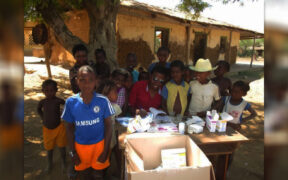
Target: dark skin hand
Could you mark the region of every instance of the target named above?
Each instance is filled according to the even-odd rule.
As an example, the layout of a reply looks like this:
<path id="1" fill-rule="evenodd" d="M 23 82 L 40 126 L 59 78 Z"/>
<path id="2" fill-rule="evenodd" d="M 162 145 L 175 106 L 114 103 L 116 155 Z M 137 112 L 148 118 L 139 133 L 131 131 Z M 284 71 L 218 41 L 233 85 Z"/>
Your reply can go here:
<path id="1" fill-rule="evenodd" d="M 216 110 L 219 112 L 220 112 L 221 100 L 217 100 L 219 101 L 215 101 L 212 103 L 211 110 L 215 109 Z M 207 111 L 201 111 L 203 112 L 199 112 L 198 111 L 197 116 L 204 118 L 202 117 L 206 117 L 206 115 Z"/>
<path id="2" fill-rule="evenodd" d="M 142 117 L 140 118 L 145 118 L 147 115 L 148 114 L 146 110 L 142 109 L 137 109 L 136 111 L 136 115 L 140 115 Z"/>
<path id="3" fill-rule="evenodd" d="M 191 98 L 191 94 L 189 92 L 189 95 L 187 97 L 187 105 L 186 109 L 184 113 L 184 116 L 190 116 L 189 110 L 189 106 Z"/>
<path id="4" fill-rule="evenodd" d="M 228 122 L 227 124 L 228 126 L 233 128 L 235 130 L 239 131 L 241 129 L 241 125 L 240 124 L 230 123 Z"/>
<path id="5" fill-rule="evenodd" d="M 72 123 L 68 123 L 67 121 L 66 125 L 66 129 L 67 139 L 69 149 L 73 152 L 74 152 L 74 154 L 72 158 L 71 157 L 72 162 L 76 165 L 79 165 L 81 162 L 79 157 L 75 149 L 75 145 L 74 147 L 75 141 L 74 142 L 75 137 L 74 133 L 75 129 L 75 125 Z"/>
<path id="6" fill-rule="evenodd" d="M 199 112 L 198 111 L 197 116 L 202 117 L 202 118 L 206 116 L 206 111 L 202 111 L 204 112 Z"/>
<path id="7" fill-rule="evenodd" d="M 164 112 L 166 112 L 168 114 L 167 104 L 167 100 L 162 97 L 162 101 L 161 104 Z"/>
<path id="8" fill-rule="evenodd" d="M 213 102 L 211 108 L 211 110 L 216 109 L 214 110 L 220 111 L 221 103 L 221 99 L 217 101 L 215 101 Z"/>
<path id="9" fill-rule="evenodd" d="M 112 135 L 112 124 L 111 117 L 107 117 L 109 118 L 105 118 L 104 122 L 105 126 L 104 139 L 104 149 L 103 151 L 98 158 L 98 162 L 103 163 L 107 160 L 109 153 L 110 146 Z"/>
<path id="10" fill-rule="evenodd" d="M 250 115 L 242 119 L 243 122 L 247 121 L 256 117 L 257 115 L 256 111 L 251 107 L 250 106 L 248 110 L 250 113 Z"/>
<path id="11" fill-rule="evenodd" d="M 109 117 L 107 118 L 106 118 L 104 122 L 105 124 L 104 144 L 104 149 L 100 156 L 99 155 L 98 160 L 100 163 L 104 163 L 107 160 L 108 156 L 109 149 L 112 135 L 111 120 L 111 118 Z M 79 165 L 81 161 L 75 149 L 74 143 L 75 143 L 74 139 L 75 139 L 74 133 L 75 129 L 75 127 L 73 123 L 68 123 L 66 124 L 67 134 L 68 146 L 74 153 L 74 157 L 73 155 L 72 161 L 75 165 Z"/>

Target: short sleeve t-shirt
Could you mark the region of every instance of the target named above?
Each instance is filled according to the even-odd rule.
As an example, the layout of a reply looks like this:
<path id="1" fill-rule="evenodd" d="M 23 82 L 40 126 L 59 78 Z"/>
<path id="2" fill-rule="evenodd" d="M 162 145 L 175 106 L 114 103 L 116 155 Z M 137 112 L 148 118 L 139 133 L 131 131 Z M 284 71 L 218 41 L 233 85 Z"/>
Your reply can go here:
<path id="1" fill-rule="evenodd" d="M 149 112 L 149 107 L 153 107 L 157 109 L 161 106 L 162 97 L 161 96 L 161 89 L 159 89 L 158 93 L 156 93 L 154 97 L 151 97 L 148 88 L 148 81 L 139 81 L 134 84 L 130 93 L 129 100 L 129 106 L 136 107 L 134 108 L 140 109 L 142 108 Z"/>
<path id="2" fill-rule="evenodd" d="M 132 73 L 133 83 L 136 83 L 138 80 L 139 76 L 139 72 L 135 70 L 133 70 Z"/>
<path id="3" fill-rule="evenodd" d="M 190 103 L 189 108 L 189 110 L 190 114 L 195 115 L 199 112 L 210 110 L 213 100 L 217 101 L 221 99 L 219 91 L 218 86 L 210 81 L 206 84 L 202 84 L 200 83 L 196 80 L 189 82 L 189 84 L 191 89 L 191 94 L 192 94 Z"/>
<path id="4" fill-rule="evenodd" d="M 229 121 L 230 123 L 239 124 L 241 123 L 242 119 L 243 112 L 244 110 L 248 110 L 251 106 L 250 104 L 243 99 L 242 100 L 238 105 L 234 105 L 230 103 L 231 96 L 226 96 L 221 99 L 224 101 L 224 105 L 223 112 L 227 112 L 229 114 L 233 117 L 233 120 Z"/>
<path id="5" fill-rule="evenodd" d="M 62 116 L 64 120 L 70 123 L 75 123 L 75 141 L 80 144 L 84 144 L 87 145 L 91 144 L 95 144 L 99 142 L 104 139 L 104 129 L 105 131 L 104 123 L 104 119 L 109 117 L 114 114 L 114 110 L 109 100 L 105 96 L 95 93 L 90 103 L 89 104 L 85 104 L 80 96 L 79 92 L 78 94 L 68 98 L 66 102 Z"/>

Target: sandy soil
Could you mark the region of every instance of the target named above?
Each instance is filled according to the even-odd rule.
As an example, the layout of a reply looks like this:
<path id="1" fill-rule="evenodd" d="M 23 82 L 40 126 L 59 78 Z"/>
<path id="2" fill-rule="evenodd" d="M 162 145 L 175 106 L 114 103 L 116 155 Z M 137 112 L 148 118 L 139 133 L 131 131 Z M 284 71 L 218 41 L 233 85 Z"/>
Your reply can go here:
<path id="1" fill-rule="evenodd" d="M 61 173 L 60 158 L 59 152 L 56 150 L 54 154 L 54 162 L 55 166 L 50 175 L 45 174 L 43 170 L 44 170 L 47 164 L 46 156 L 47 156 L 42 143 L 42 125 L 39 117 L 36 111 L 37 103 L 44 97 L 41 91 L 41 84 L 47 77 L 47 73 L 45 64 L 34 62 L 27 63 L 26 61 L 25 66 L 26 70 L 24 88 L 25 109 L 24 144 L 24 179 L 67 179 L 66 175 Z M 251 90 L 245 98 L 252 103 L 253 107 L 257 110 L 258 117 L 242 125 L 241 133 L 250 139 L 250 141 L 242 145 L 236 150 L 233 162 L 228 172 L 227 179 L 239 180 L 246 179 L 263 179 L 264 175 L 263 161 L 264 157 L 263 142 L 264 109 L 263 98 L 263 78 L 258 80 L 251 82 Z M 59 90 L 57 95 L 65 99 L 72 94 L 69 87 L 68 70 L 61 67 L 51 65 L 51 68 L 54 80 L 58 82 Z"/>

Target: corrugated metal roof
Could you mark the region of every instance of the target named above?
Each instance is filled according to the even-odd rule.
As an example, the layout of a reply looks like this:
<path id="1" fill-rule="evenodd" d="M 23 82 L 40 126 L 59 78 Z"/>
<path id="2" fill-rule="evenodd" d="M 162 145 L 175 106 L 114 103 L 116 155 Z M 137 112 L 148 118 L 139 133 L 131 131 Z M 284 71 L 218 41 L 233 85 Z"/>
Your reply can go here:
<path id="1" fill-rule="evenodd" d="M 196 20 L 193 20 L 192 17 L 187 14 L 186 13 L 175 10 L 174 10 L 167 8 L 161 8 L 156 6 L 150 5 L 143 3 L 138 2 L 133 0 L 122 0 L 120 5 L 126 7 L 134 8 L 139 9 L 144 11 L 148 11 L 156 13 L 163 14 L 167 16 L 169 16 L 173 18 L 178 18 L 180 19 L 198 23 L 201 23 L 211 25 L 226 27 L 248 32 L 250 35 L 245 34 L 245 36 L 243 33 L 243 37 L 246 36 L 248 36 L 247 37 L 251 35 L 251 33 L 256 35 L 258 36 L 265 35 L 262 33 L 251 30 L 242 28 L 225 22 L 220 21 L 210 18 L 208 18 L 201 16 Z"/>

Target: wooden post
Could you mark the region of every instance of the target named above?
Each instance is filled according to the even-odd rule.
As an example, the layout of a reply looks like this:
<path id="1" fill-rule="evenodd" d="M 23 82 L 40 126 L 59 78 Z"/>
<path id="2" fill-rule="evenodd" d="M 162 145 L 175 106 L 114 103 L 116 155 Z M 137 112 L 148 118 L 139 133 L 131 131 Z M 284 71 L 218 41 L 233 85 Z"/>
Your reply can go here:
<path id="1" fill-rule="evenodd" d="M 45 62 L 47 70 L 49 80 L 50 79 L 52 79 L 52 75 L 50 65 L 50 60 L 52 53 L 52 48 L 53 44 L 51 43 L 50 30 L 48 27 L 48 36 L 47 41 L 43 46 L 44 50 Z"/>
<path id="2" fill-rule="evenodd" d="M 52 75 L 50 65 L 50 59 L 45 57 L 45 61 L 47 69 L 49 79 L 52 79 Z"/>
<path id="3" fill-rule="evenodd" d="M 43 49 L 44 47 L 45 62 L 48 74 L 49 79 L 52 79 L 52 75 L 50 65 L 50 59 L 52 51 L 49 41 L 49 39 L 44 45 Z"/>
<path id="4" fill-rule="evenodd" d="M 254 55 L 255 43 L 255 41 L 256 37 L 254 36 L 253 46 L 252 53 L 251 57 L 250 68 L 252 68 L 253 59 Z"/>
<path id="5" fill-rule="evenodd" d="M 190 30 L 191 32 L 190 23 L 189 26 L 186 26 L 186 65 L 188 65 L 190 57 L 190 41 L 191 43 L 190 39 L 190 34 L 191 34 Z"/>
<path id="6" fill-rule="evenodd" d="M 228 47 L 228 62 L 231 63 L 231 58 L 230 58 L 231 52 L 230 52 L 231 51 L 231 44 L 232 44 L 232 31 L 230 31 L 229 47 Z M 226 58 L 225 58 L 225 61 L 227 61 Z M 225 56 L 224 56 L 225 57 Z"/>

